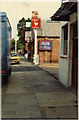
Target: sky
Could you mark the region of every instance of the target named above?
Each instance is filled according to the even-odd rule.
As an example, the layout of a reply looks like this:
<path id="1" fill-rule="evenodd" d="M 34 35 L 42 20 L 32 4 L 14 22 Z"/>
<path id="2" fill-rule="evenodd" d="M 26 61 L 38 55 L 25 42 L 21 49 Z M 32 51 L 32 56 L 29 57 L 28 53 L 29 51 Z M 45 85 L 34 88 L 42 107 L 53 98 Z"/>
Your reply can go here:
<path id="1" fill-rule="evenodd" d="M 50 19 L 51 16 L 57 11 L 61 4 L 61 1 L 59 0 L 54 0 L 56 1 L 51 0 L 47 1 L 45 0 L 41 0 L 37 2 L 32 0 L 13 0 L 15 1 L 9 0 L 1 0 L 1 10 L 2 12 L 6 12 L 10 22 L 12 29 L 12 38 L 17 39 L 18 39 L 17 34 L 17 25 L 18 21 L 24 17 L 26 19 L 31 18 L 32 16 L 32 11 L 38 11 L 39 15 L 39 17 L 42 19 L 46 19 L 44 20 Z"/>

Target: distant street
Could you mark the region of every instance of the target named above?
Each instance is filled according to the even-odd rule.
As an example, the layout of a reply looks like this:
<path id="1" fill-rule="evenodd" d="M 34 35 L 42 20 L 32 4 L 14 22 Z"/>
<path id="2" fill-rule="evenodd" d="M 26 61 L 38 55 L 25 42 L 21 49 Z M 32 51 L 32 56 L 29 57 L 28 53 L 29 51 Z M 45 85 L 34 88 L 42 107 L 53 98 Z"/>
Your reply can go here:
<path id="1" fill-rule="evenodd" d="M 3 86 L 2 89 L 2 108 L 1 106 L 2 116 L 3 120 L 6 118 L 7 118 L 6 120 L 9 118 L 19 119 L 20 117 L 22 120 L 25 118 L 75 118 L 73 119 L 77 118 L 77 99 L 74 93 L 73 93 L 68 89 L 61 84 L 61 83 L 48 73 L 40 67 L 34 65 L 25 58 L 22 56 L 20 56 L 20 64 L 12 64 L 12 73 L 9 79 L 9 83 L 8 84 Z"/>

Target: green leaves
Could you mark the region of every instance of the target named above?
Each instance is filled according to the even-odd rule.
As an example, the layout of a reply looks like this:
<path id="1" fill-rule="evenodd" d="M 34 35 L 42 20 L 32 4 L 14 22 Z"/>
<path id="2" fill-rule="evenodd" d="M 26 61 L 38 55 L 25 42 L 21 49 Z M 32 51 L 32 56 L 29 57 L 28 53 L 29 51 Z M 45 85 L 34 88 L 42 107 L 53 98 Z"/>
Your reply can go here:
<path id="1" fill-rule="evenodd" d="M 20 40 L 23 45 L 24 43 L 25 33 L 26 25 L 26 21 L 24 17 L 20 20 L 19 21 L 17 25 L 18 35 Z"/>
<path id="2" fill-rule="evenodd" d="M 15 39 L 13 38 L 11 42 L 11 50 L 15 50 Z M 20 49 L 22 49 L 22 45 L 21 40 L 18 40 L 17 43 L 17 50 Z"/>
<path id="3" fill-rule="evenodd" d="M 32 29 L 27 27 L 26 29 L 26 22 L 31 22 L 31 19 L 29 17 L 26 21 L 24 17 L 20 20 L 19 21 L 17 25 L 18 35 L 16 35 L 20 37 L 19 38 L 20 42 L 24 45 L 22 46 L 25 46 L 25 31 L 28 31 Z"/>
<path id="4" fill-rule="evenodd" d="M 15 39 L 13 38 L 11 42 L 11 50 L 15 50 Z"/>

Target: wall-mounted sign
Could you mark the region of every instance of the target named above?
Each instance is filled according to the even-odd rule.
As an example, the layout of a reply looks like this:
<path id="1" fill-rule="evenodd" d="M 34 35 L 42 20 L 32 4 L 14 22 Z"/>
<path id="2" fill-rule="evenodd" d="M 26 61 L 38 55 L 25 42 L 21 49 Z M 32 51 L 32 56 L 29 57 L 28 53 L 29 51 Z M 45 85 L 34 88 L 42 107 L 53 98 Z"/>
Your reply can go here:
<path id="1" fill-rule="evenodd" d="M 39 50 L 52 50 L 52 41 L 50 40 L 40 40 L 39 43 Z"/>
<path id="2" fill-rule="evenodd" d="M 40 18 L 36 19 L 31 19 L 31 28 L 34 29 L 40 29 L 40 20 L 41 22 Z"/>
<path id="3" fill-rule="evenodd" d="M 30 40 L 31 36 L 31 31 L 25 31 L 25 41 Z"/>
<path id="4" fill-rule="evenodd" d="M 28 43 L 25 43 L 25 50 L 28 50 Z"/>

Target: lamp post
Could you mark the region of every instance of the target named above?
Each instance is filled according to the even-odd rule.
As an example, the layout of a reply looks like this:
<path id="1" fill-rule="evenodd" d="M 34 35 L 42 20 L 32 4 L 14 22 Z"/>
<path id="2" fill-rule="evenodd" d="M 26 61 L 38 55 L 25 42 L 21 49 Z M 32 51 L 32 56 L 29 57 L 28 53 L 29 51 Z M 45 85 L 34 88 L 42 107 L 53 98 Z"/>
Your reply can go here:
<path id="1" fill-rule="evenodd" d="M 15 52 L 17 52 L 17 42 L 18 38 L 16 38 L 15 43 Z"/>
<path id="2" fill-rule="evenodd" d="M 15 40 L 15 52 L 17 52 L 17 40 Z"/>

